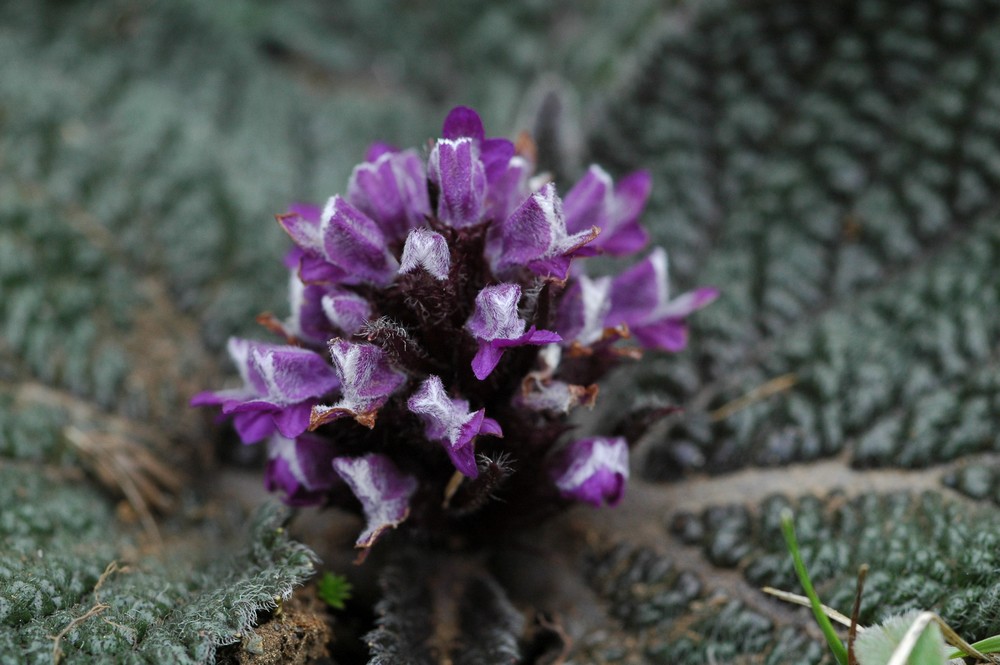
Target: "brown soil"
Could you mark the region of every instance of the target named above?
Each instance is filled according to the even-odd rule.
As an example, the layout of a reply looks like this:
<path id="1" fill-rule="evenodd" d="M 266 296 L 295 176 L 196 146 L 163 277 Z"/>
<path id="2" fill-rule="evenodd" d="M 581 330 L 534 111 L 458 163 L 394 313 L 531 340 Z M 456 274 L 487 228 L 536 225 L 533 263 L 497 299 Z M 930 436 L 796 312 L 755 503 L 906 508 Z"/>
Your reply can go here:
<path id="1" fill-rule="evenodd" d="M 301 665 L 334 662 L 328 659 L 328 645 L 332 636 L 330 617 L 324 604 L 316 598 L 312 586 L 299 590 L 276 611 L 262 618 L 258 626 L 239 643 L 221 648 L 217 655 L 217 662 L 221 665 Z"/>

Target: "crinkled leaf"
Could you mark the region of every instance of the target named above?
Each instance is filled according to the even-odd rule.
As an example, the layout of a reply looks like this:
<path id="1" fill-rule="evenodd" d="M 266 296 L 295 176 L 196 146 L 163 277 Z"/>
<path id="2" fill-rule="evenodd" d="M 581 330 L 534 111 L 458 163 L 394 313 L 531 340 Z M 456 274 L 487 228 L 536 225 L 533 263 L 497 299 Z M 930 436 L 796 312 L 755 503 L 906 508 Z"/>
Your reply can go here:
<path id="1" fill-rule="evenodd" d="M 988 2 L 708 2 L 672 10 L 650 2 L 595 9 L 595 3 L 468 3 L 427 11 L 423 3 L 358 2 L 335 14 L 320 1 L 278 5 L 249 0 L 237 3 L 13 4 L 0 12 L 0 449 L 3 539 L 0 608 L 17 629 L 0 632 L 0 651 L 51 662 L 52 635 L 94 606 L 93 587 L 110 560 L 132 558 L 135 532 L 111 511 L 132 481 L 121 461 L 141 458 L 147 509 L 171 502 L 177 482 L 142 453 L 177 469 L 217 431 L 184 404 L 193 393 L 220 385 L 227 336 L 254 333 L 253 316 L 270 308 L 279 318 L 288 280 L 280 259 L 288 243 L 269 217 L 295 200 L 321 202 L 343 187 L 370 140 L 415 146 L 436 133 L 443 108 L 456 101 L 480 107 L 488 127 L 536 130 L 540 167 L 554 170 L 562 193 L 593 157 L 616 179 L 645 167 L 654 181 L 644 224 L 669 253 L 673 293 L 710 283 L 723 297 L 693 318 L 688 351 L 648 359 L 601 390 L 591 423 L 617 423 L 624 412 L 684 406 L 641 440 L 623 505 L 590 520 L 597 538 L 548 544 L 573 561 L 551 576 L 585 595 L 568 630 L 580 661 L 733 662 L 749 654 L 766 663 L 821 662 L 825 651 L 807 628 L 808 614 L 760 595 L 759 585 L 796 588 L 777 530 L 779 507 L 794 503 L 803 553 L 825 603 L 848 610 L 858 563 L 872 564 L 861 620 L 868 625 L 913 608 L 934 609 L 970 640 L 996 632 L 999 474 L 990 455 L 997 449 L 1000 226 L 1000 150 L 992 111 L 1000 94 L 998 8 Z M 147 567 L 108 579 L 99 598 L 113 605 L 63 637 L 67 660 L 134 647 L 201 660 L 260 602 L 305 576 L 304 551 L 276 543 L 253 557 L 222 558 L 210 574 Z M 432 616 L 419 581 L 404 580 L 419 591 L 386 593 L 380 625 L 426 627 Z M 490 633 L 473 621 L 457 631 L 511 652 L 516 625 Z M 537 589 L 513 604 L 544 609 L 560 597 Z M 390 632 L 373 636 L 373 654 L 389 659 Z M 588 156 L 577 141 L 584 121 L 592 140 Z M 94 490 L 102 463 L 118 471 Z M 114 614 L 135 600 L 139 619 Z M 530 587 L 532 567 L 520 567 L 519 582 Z M 558 76 L 525 91 L 546 70 Z"/>

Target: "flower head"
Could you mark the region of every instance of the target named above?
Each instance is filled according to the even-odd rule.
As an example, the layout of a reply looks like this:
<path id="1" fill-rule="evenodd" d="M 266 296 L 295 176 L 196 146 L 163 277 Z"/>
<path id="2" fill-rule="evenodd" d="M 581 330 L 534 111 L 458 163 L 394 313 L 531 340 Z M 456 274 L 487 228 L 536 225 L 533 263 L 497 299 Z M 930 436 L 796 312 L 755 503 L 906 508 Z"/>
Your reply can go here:
<path id="1" fill-rule="evenodd" d="M 628 476 L 628 442 L 624 438 L 593 435 L 568 439 L 567 415 L 577 406 L 591 407 L 599 397 L 599 381 L 609 369 L 641 353 L 629 338 L 646 348 L 679 352 L 688 340 L 687 317 L 719 295 L 706 287 L 670 298 L 666 254 L 660 247 L 618 275 L 588 276 L 579 261 L 601 253 L 627 257 L 644 248 L 650 237 L 638 221 L 652 186 L 649 174 L 640 170 L 617 180 L 595 165 L 561 198 L 555 183 L 534 175 L 533 146 L 487 136 L 477 113 L 459 106 L 445 120 L 441 136 L 425 155 L 376 143 L 350 176 L 345 196 L 333 195 L 323 207 L 297 204 L 276 219 L 295 245 L 285 261 L 291 272 L 290 313 L 284 320 L 265 314 L 258 320 L 287 341 L 282 345 L 233 339 L 228 348 L 244 382 L 238 389 L 200 393 L 192 403 L 219 406 L 246 443 L 269 440 L 265 485 L 296 505 L 331 503 L 363 513 L 367 523 L 356 544 L 365 552 L 385 531 L 404 523 L 489 532 L 499 525 L 536 520 L 574 502 L 614 505 L 621 499 Z"/>

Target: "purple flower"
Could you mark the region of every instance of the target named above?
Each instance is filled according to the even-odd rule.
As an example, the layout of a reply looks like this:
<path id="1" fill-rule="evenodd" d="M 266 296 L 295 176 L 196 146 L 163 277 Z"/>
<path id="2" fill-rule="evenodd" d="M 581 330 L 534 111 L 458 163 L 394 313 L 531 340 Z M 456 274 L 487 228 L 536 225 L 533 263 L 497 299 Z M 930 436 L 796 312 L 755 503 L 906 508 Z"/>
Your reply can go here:
<path id="1" fill-rule="evenodd" d="M 307 203 L 300 203 L 294 203 L 289 205 L 287 214 L 299 216 L 315 224 L 319 224 L 323 212 L 320 206 Z"/>
<path id="2" fill-rule="evenodd" d="M 449 140 L 469 139 L 479 155 L 488 185 L 491 186 L 504 175 L 511 160 L 515 155 L 515 145 L 505 138 L 486 138 L 482 122 L 478 114 L 471 108 L 460 106 L 453 109 L 446 118 L 442 130 L 443 138 Z"/>
<path id="3" fill-rule="evenodd" d="M 613 327 L 623 324 L 627 325 L 633 336 L 645 347 L 674 351 L 682 350 L 687 344 L 687 328 L 686 317 L 695 311 L 706 306 L 718 297 L 720 291 L 711 287 L 702 287 L 670 300 L 667 278 L 667 259 L 665 251 L 659 247 L 654 249 L 648 258 L 613 279 L 610 294 L 611 305 L 604 322 L 607 327 Z"/>
<path id="4" fill-rule="evenodd" d="M 331 289 L 321 297 L 320 305 L 325 317 L 331 324 L 345 336 L 353 335 L 371 318 L 372 307 L 368 300 L 346 289 Z M 325 340 L 331 339 L 331 335 L 326 335 Z"/>
<path id="5" fill-rule="evenodd" d="M 593 227 L 600 228 L 600 236 L 587 246 L 587 251 L 602 251 L 616 255 L 631 254 L 641 249 L 648 243 L 649 237 L 638 221 L 648 199 L 651 187 L 651 177 L 647 171 L 638 171 L 622 178 L 615 187 L 611 178 L 600 166 L 592 165 L 586 174 L 566 195 L 563 202 L 567 231 L 571 233 L 579 233 Z"/>
<path id="6" fill-rule="evenodd" d="M 260 314 L 256 320 L 268 329 L 284 337 L 292 344 L 303 343 L 313 347 L 322 346 L 332 337 L 354 335 L 371 317 L 372 309 L 369 301 L 351 290 L 329 284 L 304 284 L 296 270 L 290 274 L 289 295 L 290 315 L 284 320 L 279 320 L 269 313 Z M 303 253 L 298 250 L 290 257 L 297 267 Z"/>
<path id="7" fill-rule="evenodd" d="M 446 240 L 442 235 L 425 228 L 416 228 L 411 231 L 407 237 L 403 252 L 399 270 L 400 274 L 408 273 L 420 267 L 439 281 L 447 279 L 451 266 L 449 249 Z"/>
<path id="8" fill-rule="evenodd" d="M 322 397 L 337 389 L 339 385 L 337 375 L 319 354 L 302 348 L 276 345 L 231 338 L 228 344 L 228 350 L 241 375 L 243 386 L 239 389 L 203 392 L 191 399 L 192 406 L 221 405 L 223 415 L 234 414 L 234 426 L 244 443 L 254 443 L 268 437 L 277 430 L 285 437 L 293 438 L 308 430 L 311 407 Z"/>
<path id="9" fill-rule="evenodd" d="M 282 491 L 286 504 L 298 506 L 322 504 L 326 495 L 339 480 L 331 465 L 335 455 L 336 447 L 328 440 L 315 434 L 305 433 L 293 439 L 274 434 L 268 441 L 268 459 L 265 471 L 265 487 L 270 491 Z"/>
<path id="10" fill-rule="evenodd" d="M 560 451 L 550 471 L 553 480 L 563 497 L 574 500 L 585 501 L 599 507 L 603 503 L 613 506 L 620 501 L 629 475 L 628 462 L 628 445 L 623 437 L 608 438 L 602 437 L 592 437 L 573 442 Z"/>
<path id="11" fill-rule="evenodd" d="M 516 284 L 507 283 L 483 288 L 476 297 L 474 312 L 466 324 L 466 328 L 477 340 L 479 348 L 472 362 L 473 372 L 477 379 L 484 380 L 496 367 L 506 348 L 527 345 L 540 345 L 560 341 L 561 337 L 555 332 L 544 330 L 537 330 L 533 325 L 525 332 L 526 322 L 518 316 L 517 306 L 521 295 L 521 288 Z"/>
<path id="12" fill-rule="evenodd" d="M 405 380 L 405 375 L 391 367 L 381 347 L 365 343 L 353 343 L 338 338 L 330 341 L 329 348 L 341 386 L 342 399 L 333 405 L 318 405 L 313 407 L 308 429 L 314 429 L 343 417 L 352 417 L 359 423 L 370 428 L 374 428 L 377 412 L 385 403 L 391 394 L 397 390 Z"/>
<path id="13" fill-rule="evenodd" d="M 332 461 L 333 469 L 347 484 L 360 502 L 367 522 L 366 526 L 356 541 L 356 547 L 366 549 L 387 529 L 396 527 L 408 517 L 410 509 L 410 500 L 419 485 L 414 477 L 403 474 L 387 456 L 371 453 L 360 457 L 340 457 Z"/>
<path id="14" fill-rule="evenodd" d="M 279 320 L 269 313 L 259 315 L 257 321 L 274 332 L 285 337 L 291 343 L 304 343 L 314 346 L 320 345 L 334 333 L 335 329 L 323 311 L 322 299 L 329 289 L 323 285 L 312 284 L 306 285 L 299 278 L 296 270 L 290 274 L 289 285 L 289 295 L 290 315 L 284 320 Z"/>
<path id="15" fill-rule="evenodd" d="M 426 182 L 426 176 L 423 162 L 414 150 L 392 151 L 381 146 L 376 149 L 374 158 L 355 167 L 347 185 L 347 199 L 355 207 L 376 222 L 390 240 L 403 239 L 409 230 L 422 224 L 431 213 Z"/>
<path id="16" fill-rule="evenodd" d="M 367 523 L 356 544 L 365 552 L 383 532 L 409 518 L 420 528 L 470 529 L 469 540 L 516 521 L 540 520 L 572 501 L 615 504 L 620 500 L 629 473 L 626 439 L 594 437 L 567 440 L 568 414 L 578 406 L 593 407 L 602 377 L 618 364 L 641 355 L 639 347 L 617 344 L 631 334 L 642 346 L 677 351 L 687 342 L 687 317 L 719 295 L 707 287 L 669 299 L 666 253 L 660 248 L 622 273 L 590 278 L 576 260 L 599 254 L 629 255 L 649 241 L 638 220 L 650 195 L 650 174 L 638 170 L 615 181 L 596 164 L 560 199 L 547 174 L 535 176 L 535 147 L 530 138 L 488 137 L 476 111 L 461 106 L 450 111 L 424 162 L 421 152 L 375 143 L 352 173 L 344 196 L 331 196 L 323 208 L 297 203 L 277 220 L 296 245 L 284 259 L 292 275 L 289 291 L 290 313 L 283 321 L 264 313 L 257 321 L 286 340 L 286 346 L 232 339 L 229 348 L 243 381 L 242 388 L 197 394 L 192 403 L 218 405 L 246 443 L 269 439 L 265 484 L 293 505 L 332 504 L 364 513 Z M 477 447 L 480 435 L 499 437 Z M 313 351 L 327 344 L 330 357 Z"/>
<path id="17" fill-rule="evenodd" d="M 347 284 L 370 283 L 381 287 L 392 281 L 399 266 L 388 247 L 385 235 L 378 224 L 338 195 L 331 198 L 324 209 L 318 222 L 294 212 L 277 217 L 279 223 L 304 252 L 300 260 L 299 273 L 304 283 L 325 282 Z"/>
<path id="18" fill-rule="evenodd" d="M 655 248 L 648 258 L 617 276 L 592 279 L 580 274 L 567 289 L 561 303 L 557 328 L 565 339 L 587 346 L 603 341 L 611 341 L 630 333 L 645 347 L 670 351 L 680 351 L 686 346 L 687 336 L 686 317 L 709 304 L 719 296 L 718 290 L 711 287 L 699 288 L 670 300 L 667 279 L 667 259 L 663 248 Z"/>
<path id="19" fill-rule="evenodd" d="M 561 201 L 556 194 L 555 187 L 550 183 L 524 201 L 495 231 L 490 240 L 490 249 L 494 270 L 500 274 L 508 274 L 513 268 L 524 267 L 541 276 L 550 276 L 558 280 L 566 280 L 571 259 L 587 244 L 598 236 L 600 230 L 595 226 L 570 235 L 567 231 Z"/>
<path id="20" fill-rule="evenodd" d="M 447 139 L 456 139 L 466 137 L 474 140 L 477 146 L 485 140 L 485 133 L 481 118 L 475 110 L 465 106 L 457 106 L 450 111 L 445 120 L 442 127 L 442 136 Z"/>
<path id="21" fill-rule="evenodd" d="M 478 147 L 473 139 L 465 137 L 454 139 L 439 139 L 431 152 L 428 164 L 428 178 L 439 190 L 437 214 L 441 221 L 455 228 L 463 228 L 481 223 L 487 184 L 485 170 L 479 156 Z"/>
<path id="22" fill-rule="evenodd" d="M 441 442 L 458 471 L 471 478 L 479 476 L 475 460 L 474 441 L 477 435 L 484 434 L 502 436 L 501 428 L 495 420 L 485 417 L 485 408 L 474 412 L 469 412 L 469 404 L 466 400 L 449 398 L 439 376 L 431 375 L 423 382 L 418 390 L 408 399 L 408 406 L 410 411 L 420 416 L 425 424 L 425 434 L 429 440 Z"/>
<path id="23" fill-rule="evenodd" d="M 524 157 L 519 155 L 512 155 L 502 167 L 494 167 L 494 174 L 492 179 L 488 170 L 488 181 L 489 185 L 487 194 L 485 218 L 494 223 L 500 220 L 506 220 L 522 202 L 531 195 L 530 179 L 534 168 L 533 164 Z"/>
<path id="24" fill-rule="evenodd" d="M 612 277 L 590 278 L 580 273 L 567 288 L 562 298 L 557 327 L 564 339 L 572 341 L 584 346 L 589 346 L 603 339 L 606 334 L 608 314 L 611 308 Z"/>
<path id="25" fill-rule="evenodd" d="M 371 305 L 367 300 L 349 290 L 325 284 L 304 284 L 295 272 L 291 276 L 289 289 L 290 315 L 283 322 L 268 314 L 261 314 L 257 321 L 293 343 L 303 343 L 313 346 L 320 346 L 333 337 L 344 335 L 353 335 L 371 316 Z"/>

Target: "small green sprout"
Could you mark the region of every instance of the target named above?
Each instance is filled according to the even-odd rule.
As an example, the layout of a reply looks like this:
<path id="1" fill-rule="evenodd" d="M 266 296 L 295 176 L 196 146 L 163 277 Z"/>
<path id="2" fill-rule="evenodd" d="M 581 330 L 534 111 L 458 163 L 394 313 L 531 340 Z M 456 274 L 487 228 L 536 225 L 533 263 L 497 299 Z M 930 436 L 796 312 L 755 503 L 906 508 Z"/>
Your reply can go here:
<path id="1" fill-rule="evenodd" d="M 806 595 L 802 596 L 767 587 L 763 591 L 788 602 L 810 607 L 839 665 L 943 665 L 965 657 L 974 658 L 977 662 L 1000 663 L 1000 659 L 985 654 L 1000 653 L 1000 635 L 989 637 L 971 645 L 958 635 L 941 617 L 934 613 L 913 611 L 890 618 L 878 625 L 867 628 L 857 625 L 867 565 L 860 570 L 854 610 L 850 618 L 833 609 L 821 604 L 801 557 L 795 533 L 791 511 L 786 509 L 781 514 L 782 531 L 793 560 L 796 573 Z M 849 628 L 848 643 L 846 647 L 834 631 L 830 618 Z M 948 644 L 957 648 L 949 653 Z"/>
<path id="2" fill-rule="evenodd" d="M 345 608 L 345 602 L 351 598 L 352 585 L 347 581 L 346 577 L 329 572 L 325 572 L 317 584 L 317 596 L 333 609 L 342 610 Z"/>
<path id="3" fill-rule="evenodd" d="M 796 574 L 810 603 L 816 621 L 824 635 L 833 654 L 839 665 L 848 665 L 848 651 L 837 635 L 816 593 L 800 553 L 795 533 L 792 512 L 786 508 L 781 515 L 781 527 L 787 545 L 791 553 Z"/>

